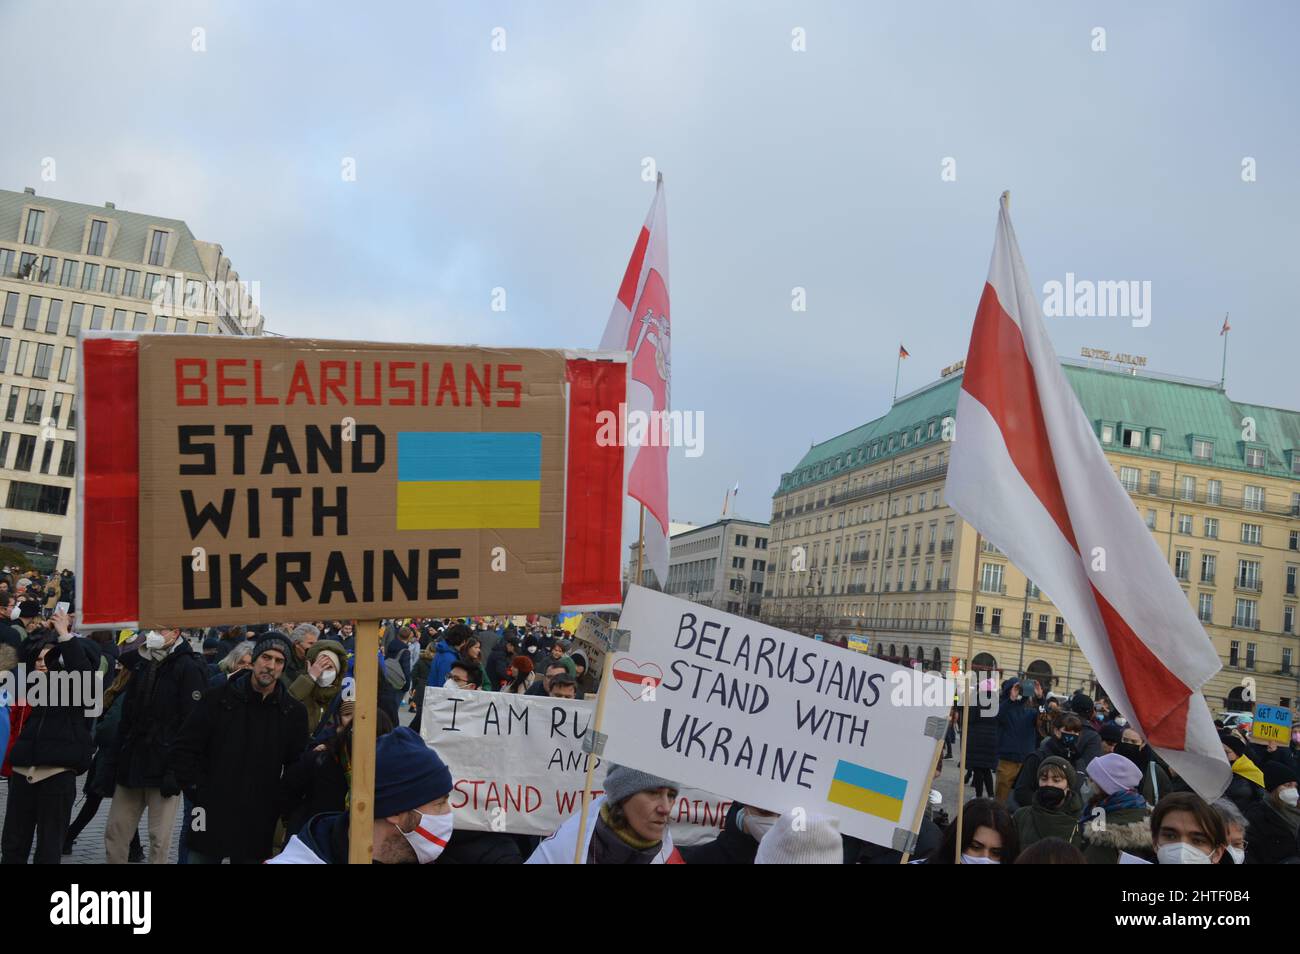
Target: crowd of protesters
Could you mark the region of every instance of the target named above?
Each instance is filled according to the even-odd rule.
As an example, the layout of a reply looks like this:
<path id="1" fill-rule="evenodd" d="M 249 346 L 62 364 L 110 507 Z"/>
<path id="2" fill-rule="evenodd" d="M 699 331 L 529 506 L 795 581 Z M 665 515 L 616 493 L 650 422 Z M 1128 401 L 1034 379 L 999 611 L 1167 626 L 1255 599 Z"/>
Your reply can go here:
<path id="1" fill-rule="evenodd" d="M 842 834 L 835 817 L 812 815 L 784 817 L 759 805 L 731 804 L 716 838 L 690 846 L 674 846 L 669 824 L 679 785 L 629 766 L 608 765 L 603 789 L 585 819 L 575 814 L 547 839 L 455 827 L 451 770 L 418 734 L 426 686 L 582 700 L 599 689 L 586 656 L 563 629 L 488 620 L 385 620 L 380 631 L 361 632 L 352 620 L 327 620 L 79 635 L 72 629 L 76 580 L 68 571 L 52 576 L 0 573 L 0 672 L 24 665 L 30 672 L 91 674 L 102 681 L 102 704 L 92 719 L 83 705 L 56 698 L 24 702 L 0 696 L 0 772 L 8 781 L 0 863 L 59 863 L 109 800 L 102 845 L 104 861 L 168 863 L 174 850 L 179 863 L 341 863 L 348 859 L 355 656 L 374 651 L 379 670 L 372 857 L 386 863 L 571 863 L 580 839 L 588 864 L 899 863 L 902 853 Z M 929 864 L 1300 863 L 1300 809 L 1297 805 L 1300 735 L 1285 745 L 1260 745 L 1234 729 L 1220 735 L 1233 775 L 1225 795 L 1209 804 L 1196 795 L 1105 699 L 1051 697 L 1033 680 L 1009 679 L 971 708 L 965 728 L 965 783 L 974 790 L 957 819 L 928 808 L 910 858 Z M 943 755 L 956 761 L 961 720 L 954 708 Z"/>

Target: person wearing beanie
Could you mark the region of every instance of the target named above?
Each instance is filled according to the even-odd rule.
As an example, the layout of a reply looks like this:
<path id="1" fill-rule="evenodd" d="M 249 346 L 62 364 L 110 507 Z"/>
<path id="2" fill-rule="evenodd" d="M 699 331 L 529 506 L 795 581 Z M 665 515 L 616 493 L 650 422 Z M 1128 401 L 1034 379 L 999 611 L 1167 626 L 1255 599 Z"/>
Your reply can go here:
<path id="1" fill-rule="evenodd" d="M 1150 826 L 1151 810 L 1138 790 L 1142 780 L 1142 772 L 1132 761 L 1117 753 L 1109 753 L 1093 759 L 1086 770 L 1089 782 L 1084 791 L 1085 812 L 1082 824 L 1085 858 L 1089 864 L 1118 864 L 1121 854 L 1135 855 L 1148 861 L 1154 861 Z"/>
<path id="2" fill-rule="evenodd" d="M 261 863 L 271 855 L 278 814 L 278 790 L 284 770 L 299 760 L 308 738 L 306 708 L 291 696 L 281 680 L 286 663 L 294 651 L 289 639 L 279 632 L 267 632 L 254 645 L 252 668 L 235 673 L 226 683 L 207 692 L 187 718 L 169 752 L 167 765 L 183 789 L 193 791 L 194 813 L 202 811 L 203 827 L 194 826 L 190 817 L 183 821 L 192 828 L 187 837 L 190 864 L 219 864 L 227 857 L 234 863 Z"/>
<path id="3" fill-rule="evenodd" d="M 1052 717 L 1050 733 L 1026 759 L 1014 786 L 1012 796 L 1017 807 L 1032 805 L 1040 783 L 1038 770 L 1041 763 L 1045 758 L 1053 756 L 1069 761 L 1073 767 L 1078 756 L 1083 724 L 1079 717 L 1072 712 L 1058 710 Z"/>
<path id="4" fill-rule="evenodd" d="M 377 738 L 375 760 L 373 862 L 383 864 L 432 863 L 440 856 L 452 838 L 454 819 L 449 799 L 453 782 L 450 770 L 434 750 L 408 727 L 399 727 Z M 347 864 L 349 851 L 349 811 L 314 816 L 289 841 L 284 851 L 269 861 L 274 864 Z"/>
<path id="5" fill-rule="evenodd" d="M 1036 727 L 1038 712 L 1033 697 L 1033 682 L 1013 678 L 1005 681 L 1003 685 L 996 718 L 998 732 L 995 798 L 1006 803 L 1010 795 L 1026 759 L 1036 750 L 1038 743 Z"/>
<path id="6" fill-rule="evenodd" d="M 1300 778 L 1292 767 L 1278 762 L 1267 762 L 1263 770 L 1264 788 L 1268 795 L 1248 806 L 1243 813 L 1248 823 L 1247 834 L 1246 864 L 1276 864 L 1291 862 L 1300 857 L 1300 790 L 1297 786 Z"/>
<path id="7" fill-rule="evenodd" d="M 585 830 L 580 830 L 581 812 L 576 812 L 553 834 L 541 842 L 528 860 L 527 864 L 571 864 L 579 850 L 580 836 L 582 864 L 682 864 L 683 858 L 673 845 L 669 825 L 672 809 L 680 787 L 676 783 L 633 768 L 607 762 L 603 794 L 591 803 Z"/>
<path id="8" fill-rule="evenodd" d="M 1101 740 L 1101 754 L 1108 754 L 1115 751 L 1116 746 L 1122 742 L 1124 728 L 1112 722 L 1103 724 L 1099 733 Z"/>
<path id="9" fill-rule="evenodd" d="M 1078 775 L 1069 760 L 1060 756 L 1050 755 L 1041 759 L 1036 770 L 1037 786 L 1031 795 L 1031 799 L 1014 813 L 1013 820 L 1017 828 L 1022 850 L 1045 838 L 1058 838 L 1078 848 L 1082 846 L 1083 841 L 1078 822 L 1083 806 Z"/>
<path id="10" fill-rule="evenodd" d="M 306 671 L 295 679 L 289 687 L 290 695 L 304 705 L 307 711 L 309 735 L 314 734 L 330 704 L 341 689 L 344 663 L 346 652 L 341 643 L 331 640 L 318 641 L 307 651 L 306 660 L 307 664 Z"/>
<path id="11" fill-rule="evenodd" d="M 844 864 L 844 849 L 837 818 L 816 814 L 809 814 L 797 822 L 793 815 L 781 816 L 758 844 L 753 864 Z"/>
<path id="12" fill-rule="evenodd" d="M 1263 799 L 1265 794 L 1265 778 L 1259 767 L 1249 758 L 1246 742 L 1235 732 L 1224 730 L 1219 735 L 1225 756 L 1232 769 L 1232 776 L 1227 789 L 1224 795 L 1234 802 L 1244 815 L 1250 806 Z"/>
<path id="13" fill-rule="evenodd" d="M 319 638 L 320 631 L 313 623 L 304 622 L 292 627 L 288 632 L 287 637 L 292 647 L 292 652 L 286 660 L 285 669 L 281 679 L 287 690 L 305 672 L 307 664 L 307 653 Z"/>

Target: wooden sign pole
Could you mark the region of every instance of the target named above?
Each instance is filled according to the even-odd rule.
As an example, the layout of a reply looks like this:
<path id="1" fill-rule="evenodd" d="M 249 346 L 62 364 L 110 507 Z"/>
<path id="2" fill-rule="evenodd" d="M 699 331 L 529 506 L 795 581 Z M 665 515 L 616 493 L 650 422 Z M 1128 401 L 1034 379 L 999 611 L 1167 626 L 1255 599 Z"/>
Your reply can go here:
<path id="1" fill-rule="evenodd" d="M 944 739 L 942 734 L 936 742 L 931 761 L 931 766 L 925 786 L 921 790 L 921 795 L 911 828 L 912 833 L 919 839 L 919 833 L 925 810 L 942 754 Z M 901 855 L 900 864 L 908 864 L 912 855 L 912 848 L 910 847 Z"/>
<path id="2" fill-rule="evenodd" d="M 372 864 L 373 846 L 377 693 L 379 676 L 377 660 L 379 645 L 367 643 L 368 638 L 382 644 L 383 625 L 381 620 L 358 621 L 356 628 L 356 650 L 354 654 L 354 680 L 355 698 L 352 731 L 350 823 L 348 860 L 350 864 Z"/>

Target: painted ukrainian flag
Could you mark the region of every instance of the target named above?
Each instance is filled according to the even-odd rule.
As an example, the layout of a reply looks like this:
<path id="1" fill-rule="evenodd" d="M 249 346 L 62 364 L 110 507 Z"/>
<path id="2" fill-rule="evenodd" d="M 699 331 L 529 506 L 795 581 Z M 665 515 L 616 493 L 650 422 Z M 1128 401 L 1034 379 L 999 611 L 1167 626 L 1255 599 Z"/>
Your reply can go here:
<path id="1" fill-rule="evenodd" d="M 397 530 L 409 530 L 538 528 L 540 520 L 541 471 L 541 434 L 514 432 L 398 432 Z"/>
<path id="2" fill-rule="evenodd" d="M 893 776 L 843 760 L 839 759 L 826 800 L 830 802 L 897 823 L 901 818 L 907 783 L 905 779 Z"/>

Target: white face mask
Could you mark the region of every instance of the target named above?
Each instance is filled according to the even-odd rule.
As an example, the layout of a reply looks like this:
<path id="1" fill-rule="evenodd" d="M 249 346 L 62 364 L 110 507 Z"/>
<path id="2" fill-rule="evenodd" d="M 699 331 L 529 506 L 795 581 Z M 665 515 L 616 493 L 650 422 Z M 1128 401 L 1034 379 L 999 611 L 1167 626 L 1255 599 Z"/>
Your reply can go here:
<path id="1" fill-rule="evenodd" d="M 780 816 L 767 816 L 751 813 L 743 808 L 739 814 L 740 829 L 759 842 L 774 826 Z"/>
<path id="2" fill-rule="evenodd" d="M 444 683 L 443 688 L 450 689 L 458 689 L 462 687 L 455 681 L 455 679 L 449 676 Z"/>
<path id="3" fill-rule="evenodd" d="M 1157 852 L 1158 864 L 1211 864 L 1211 859 L 1209 855 L 1191 845 L 1181 842 L 1162 845 Z"/>
<path id="4" fill-rule="evenodd" d="M 1244 864 L 1245 860 L 1245 850 L 1228 845 L 1227 850 L 1236 864 Z"/>
<path id="5" fill-rule="evenodd" d="M 454 826 L 453 814 L 450 812 L 438 815 L 421 814 L 419 823 L 413 832 L 401 832 L 415 852 L 419 864 L 429 864 L 436 860 L 444 850 L 452 834 Z"/>
<path id="6" fill-rule="evenodd" d="M 1279 799 L 1286 804 L 1295 808 L 1300 802 L 1300 789 L 1293 787 L 1281 788 L 1278 793 Z"/>
<path id="7" fill-rule="evenodd" d="M 998 860 L 988 857 L 978 857 L 961 854 L 962 864 L 1000 864 Z"/>
<path id="8" fill-rule="evenodd" d="M 328 687 L 332 685 L 337 676 L 337 671 L 331 668 L 324 669 L 318 678 L 318 684 L 322 687 Z"/>
<path id="9" fill-rule="evenodd" d="M 150 631 L 146 636 L 144 644 L 146 648 L 153 650 L 161 649 L 165 644 L 165 640 L 162 634 L 155 631 Z"/>

